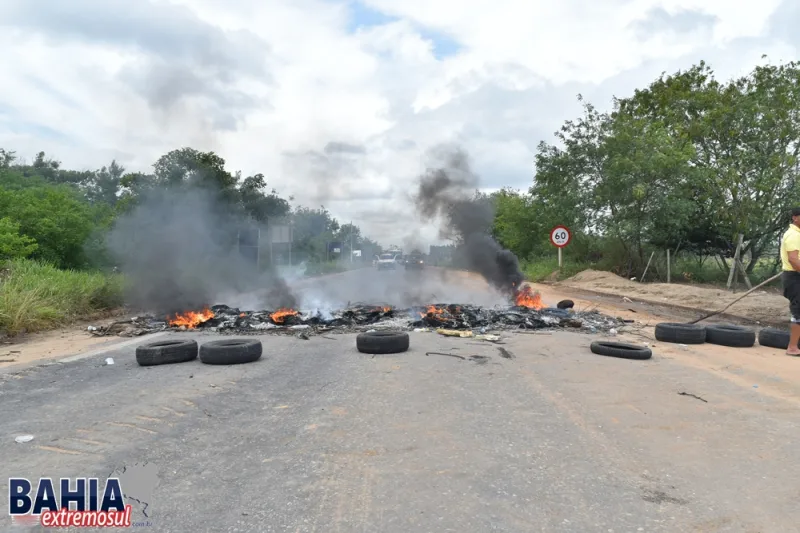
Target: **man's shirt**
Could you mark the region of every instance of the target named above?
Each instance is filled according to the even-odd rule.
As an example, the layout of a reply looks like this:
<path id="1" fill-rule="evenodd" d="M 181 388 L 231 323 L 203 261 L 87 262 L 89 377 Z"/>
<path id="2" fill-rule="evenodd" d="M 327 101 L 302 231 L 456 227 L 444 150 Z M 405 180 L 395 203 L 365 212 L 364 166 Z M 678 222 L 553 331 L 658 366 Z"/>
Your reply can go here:
<path id="1" fill-rule="evenodd" d="M 800 251 L 800 227 L 790 223 L 789 229 L 784 234 L 782 238 L 781 249 L 781 257 L 784 271 L 795 271 L 794 266 L 789 261 L 789 252 Z"/>

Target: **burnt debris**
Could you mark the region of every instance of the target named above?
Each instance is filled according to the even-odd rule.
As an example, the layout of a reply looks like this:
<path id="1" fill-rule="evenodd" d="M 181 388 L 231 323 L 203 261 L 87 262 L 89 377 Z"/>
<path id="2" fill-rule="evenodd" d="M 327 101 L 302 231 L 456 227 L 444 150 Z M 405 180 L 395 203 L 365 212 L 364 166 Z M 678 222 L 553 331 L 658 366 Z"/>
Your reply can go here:
<path id="1" fill-rule="evenodd" d="M 288 309 L 249 311 L 222 305 L 162 318 L 151 316 L 139 316 L 126 321 L 118 321 L 108 326 L 95 329 L 92 333 L 96 335 L 136 336 L 159 331 L 203 331 L 236 334 L 261 334 L 266 333 L 311 334 L 359 332 L 369 329 L 386 329 L 409 330 L 424 328 L 456 330 L 521 330 L 567 328 L 585 332 L 609 331 L 623 325 L 620 319 L 604 315 L 596 311 L 586 312 L 575 312 L 554 308 L 537 309 L 520 306 L 488 308 L 473 305 L 439 304 L 401 309 L 385 306 L 360 304 L 337 311 L 300 311 Z"/>

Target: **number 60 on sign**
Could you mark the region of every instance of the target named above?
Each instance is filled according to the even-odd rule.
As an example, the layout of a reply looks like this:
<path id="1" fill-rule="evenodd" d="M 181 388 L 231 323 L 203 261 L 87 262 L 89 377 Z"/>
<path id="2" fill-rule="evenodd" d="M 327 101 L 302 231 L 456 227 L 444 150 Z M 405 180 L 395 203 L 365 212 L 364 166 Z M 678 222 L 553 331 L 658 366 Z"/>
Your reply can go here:
<path id="1" fill-rule="evenodd" d="M 555 246 L 559 248 L 563 248 L 570 242 L 571 238 L 571 234 L 568 228 L 564 226 L 556 226 L 551 232 L 550 237 L 551 243 Z"/>
<path id="2" fill-rule="evenodd" d="M 571 241 L 571 234 L 568 228 L 564 226 L 557 226 L 551 231 L 550 238 L 551 243 L 558 248 L 558 265 L 560 269 L 562 266 L 562 249 Z"/>

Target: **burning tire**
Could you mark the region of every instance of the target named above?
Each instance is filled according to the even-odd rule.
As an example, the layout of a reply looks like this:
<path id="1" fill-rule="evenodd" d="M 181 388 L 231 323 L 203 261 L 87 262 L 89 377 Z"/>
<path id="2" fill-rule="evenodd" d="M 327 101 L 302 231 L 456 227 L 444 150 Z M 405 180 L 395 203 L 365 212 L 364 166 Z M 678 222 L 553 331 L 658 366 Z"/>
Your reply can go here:
<path id="1" fill-rule="evenodd" d="M 596 341 L 591 343 L 590 348 L 593 353 L 600 355 L 635 360 L 646 360 L 652 358 L 652 352 L 649 348 L 636 345 L 616 342 Z"/>
<path id="2" fill-rule="evenodd" d="M 661 323 L 656 325 L 655 330 L 655 336 L 656 340 L 663 342 L 682 344 L 705 344 L 707 335 L 705 326 L 693 324 L 671 323 Z"/>
<path id="3" fill-rule="evenodd" d="M 404 352 L 408 350 L 410 345 L 409 333 L 403 332 L 377 331 L 375 332 L 367 332 L 359 334 L 356 339 L 356 346 L 358 351 L 362 353 L 373 354 L 391 354 Z"/>
<path id="4" fill-rule="evenodd" d="M 170 340 L 158 341 L 136 347 L 136 361 L 141 366 L 150 366 L 179 363 L 191 361 L 198 357 L 198 345 L 196 341 L 188 339 Z"/>
<path id="5" fill-rule="evenodd" d="M 261 357 L 263 349 L 260 341 L 256 339 L 224 339 L 206 343 L 200 346 L 199 357 L 202 363 L 214 365 L 225 365 L 249 363 L 257 360 Z"/>
<path id="6" fill-rule="evenodd" d="M 782 349 L 784 350 L 788 348 L 790 340 L 790 332 L 774 328 L 764 328 L 759 331 L 758 340 L 759 345 L 769 347 Z"/>
<path id="7" fill-rule="evenodd" d="M 755 345 L 756 339 L 756 333 L 752 329 L 744 327 L 732 325 L 711 325 L 706 327 L 706 342 L 713 344 L 731 347 L 751 347 Z"/>

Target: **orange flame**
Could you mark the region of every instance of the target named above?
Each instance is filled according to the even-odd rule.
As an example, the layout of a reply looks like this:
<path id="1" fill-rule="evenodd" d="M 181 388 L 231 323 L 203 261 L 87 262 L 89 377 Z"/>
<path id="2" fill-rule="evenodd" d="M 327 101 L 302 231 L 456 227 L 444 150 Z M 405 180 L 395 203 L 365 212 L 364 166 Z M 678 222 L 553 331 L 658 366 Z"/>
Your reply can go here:
<path id="1" fill-rule="evenodd" d="M 207 307 L 200 312 L 190 311 L 183 313 L 176 313 L 174 318 L 167 317 L 167 320 L 170 326 L 178 327 L 183 326 L 189 329 L 194 329 L 196 326 L 209 320 L 216 315 Z"/>
<path id="2" fill-rule="evenodd" d="M 299 314 L 298 311 L 288 308 L 281 308 L 276 311 L 270 315 L 271 320 L 276 323 L 283 323 L 287 317 L 291 316 L 295 316 Z"/>
<path id="3" fill-rule="evenodd" d="M 543 309 L 547 306 L 543 302 L 540 293 L 531 289 L 531 287 L 526 285 L 515 293 L 515 304 L 518 306 L 539 310 Z"/>
<path id="4" fill-rule="evenodd" d="M 434 306 L 435 305 L 429 305 L 426 310 L 426 312 L 420 312 L 421 317 L 429 316 L 430 315 L 436 317 L 441 318 L 445 316 L 449 316 L 449 312 L 446 309 Z"/>

